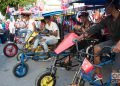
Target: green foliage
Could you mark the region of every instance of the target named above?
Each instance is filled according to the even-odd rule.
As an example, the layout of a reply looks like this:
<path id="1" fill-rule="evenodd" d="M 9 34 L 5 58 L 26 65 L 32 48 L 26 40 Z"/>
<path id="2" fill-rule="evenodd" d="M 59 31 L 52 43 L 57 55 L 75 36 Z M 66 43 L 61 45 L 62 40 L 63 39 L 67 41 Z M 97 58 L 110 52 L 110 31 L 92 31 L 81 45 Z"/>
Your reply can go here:
<path id="1" fill-rule="evenodd" d="M 0 0 L 0 11 L 1 11 L 3 15 L 5 15 L 7 6 L 14 7 L 15 7 L 16 10 L 17 8 L 19 3 L 20 6 L 25 6 L 32 3 L 36 1 L 37 0 Z"/>

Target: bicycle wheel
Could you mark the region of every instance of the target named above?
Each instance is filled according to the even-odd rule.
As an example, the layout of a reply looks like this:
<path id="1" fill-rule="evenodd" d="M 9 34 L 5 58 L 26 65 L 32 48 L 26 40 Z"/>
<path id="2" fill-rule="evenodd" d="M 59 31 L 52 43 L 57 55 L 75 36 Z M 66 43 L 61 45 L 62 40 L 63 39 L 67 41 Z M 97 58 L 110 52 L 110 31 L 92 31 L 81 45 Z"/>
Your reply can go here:
<path id="1" fill-rule="evenodd" d="M 79 83 L 79 86 L 85 86 L 85 80 L 81 79 Z"/>
<path id="2" fill-rule="evenodd" d="M 55 75 L 54 75 L 49 72 L 48 72 L 44 74 L 38 79 L 37 86 L 55 86 L 56 82 L 56 78 Z"/>
<path id="3" fill-rule="evenodd" d="M 3 50 L 4 55 L 8 57 L 13 57 L 18 53 L 18 49 L 17 45 L 13 43 L 10 43 L 6 45 L 5 46 Z"/>
<path id="4" fill-rule="evenodd" d="M 20 62 L 21 62 L 21 57 L 23 53 L 24 52 L 19 52 L 17 55 L 17 61 Z M 24 62 L 25 62 L 29 59 L 26 58 L 24 58 Z"/>
<path id="5" fill-rule="evenodd" d="M 28 74 L 28 68 L 29 70 L 28 64 L 24 63 L 25 64 L 18 63 L 18 64 L 14 66 L 13 70 L 13 74 L 17 77 L 20 78 L 26 76 L 27 72 Z"/>

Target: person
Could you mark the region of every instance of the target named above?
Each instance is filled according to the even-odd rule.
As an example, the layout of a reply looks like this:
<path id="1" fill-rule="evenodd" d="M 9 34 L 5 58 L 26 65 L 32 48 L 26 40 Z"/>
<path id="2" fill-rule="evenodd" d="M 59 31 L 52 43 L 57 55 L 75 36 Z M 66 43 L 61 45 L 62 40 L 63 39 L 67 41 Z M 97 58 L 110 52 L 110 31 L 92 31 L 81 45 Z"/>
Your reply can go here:
<path id="1" fill-rule="evenodd" d="M 26 21 L 22 21 L 25 19 L 21 18 L 19 19 L 17 19 L 15 23 L 16 31 L 16 36 L 20 36 L 21 37 L 24 32 L 26 35 L 27 31 L 27 27 L 26 29 L 27 24 L 26 26 Z"/>
<path id="2" fill-rule="evenodd" d="M 12 18 L 11 20 L 10 18 L 9 29 L 10 34 L 8 35 L 10 35 L 9 38 L 12 43 L 14 41 L 15 31 L 15 22 Z"/>
<path id="3" fill-rule="evenodd" d="M 78 15 L 80 16 L 77 17 L 79 17 L 81 21 L 80 20 L 81 24 L 79 29 L 80 31 L 81 32 L 87 32 L 85 31 L 89 29 L 89 28 L 92 24 L 93 23 L 89 20 L 88 16 L 89 18 L 89 13 L 87 12 L 80 12 L 82 13 Z"/>
<path id="4" fill-rule="evenodd" d="M 31 13 L 22 13 L 21 15 L 23 15 L 24 20 L 25 19 L 25 22 L 26 22 L 26 28 L 24 29 L 25 31 L 24 32 L 27 32 L 26 37 L 25 37 L 25 43 L 29 39 L 30 35 L 35 31 L 35 20 L 33 18 L 31 18 Z M 27 28 L 27 29 L 26 29 Z"/>
<path id="5" fill-rule="evenodd" d="M 46 16 L 45 18 L 46 26 L 45 24 L 45 29 L 46 29 L 50 32 L 46 33 L 50 35 L 49 36 L 45 35 L 47 36 L 42 36 L 42 38 L 38 36 L 35 41 L 33 46 L 33 50 L 35 53 L 35 50 L 37 47 L 39 43 L 39 41 L 42 46 L 43 46 L 44 50 L 45 53 L 48 54 L 48 49 L 49 51 L 48 46 L 49 45 L 53 45 L 57 44 L 59 39 L 60 39 L 59 33 L 59 29 L 56 23 L 52 21 L 51 22 L 51 17 L 50 16 Z"/>
<path id="6" fill-rule="evenodd" d="M 88 19 L 89 15 L 89 13 L 87 12 L 81 12 L 78 16 L 81 20 L 81 21 L 74 25 L 74 32 L 79 35 L 87 31 L 92 24 L 92 22 Z M 88 42 L 85 40 L 83 40 L 81 41 L 77 44 L 81 46 L 78 46 L 79 51 L 80 50 L 88 46 Z M 74 45 L 71 49 L 71 52 L 74 54 L 76 52 L 76 48 Z"/>
<path id="7" fill-rule="evenodd" d="M 120 5 L 117 4 L 120 2 L 119 0 L 107 0 L 106 4 L 105 5 L 105 10 L 108 16 L 100 22 L 97 24 L 91 27 L 90 28 L 88 31 L 78 37 L 77 40 L 79 40 L 79 41 L 84 39 L 85 36 L 86 38 L 89 37 L 97 32 L 106 26 L 107 26 L 111 35 L 111 40 L 106 41 L 102 43 L 98 44 L 94 47 L 94 55 L 98 55 L 101 50 L 106 46 L 114 46 L 113 51 L 114 52 L 120 52 L 120 10 L 119 12 L 118 8 Z M 94 76 L 94 79 L 99 80 L 103 79 L 102 78 L 102 76 L 100 68 L 96 68 Z M 94 57 L 94 64 L 96 64 L 96 65 L 100 63 L 100 56 L 96 56 L 98 57 Z M 120 67 L 119 69 L 120 65 L 119 63 L 118 65 L 117 62 L 113 65 L 116 65 L 117 63 L 117 66 L 115 67 L 113 66 L 113 70 L 117 71 L 118 69 L 119 71 Z M 115 58 L 118 59 L 120 61 L 117 57 Z"/>
<path id="8" fill-rule="evenodd" d="M 4 31 L 3 32 L 2 21 L 0 18 L 0 45 L 2 43 Z"/>
<path id="9" fill-rule="evenodd" d="M 6 24 L 5 22 L 6 28 L 6 32 L 5 30 L 7 41 L 9 40 L 9 29 L 10 19 L 7 19 Z"/>

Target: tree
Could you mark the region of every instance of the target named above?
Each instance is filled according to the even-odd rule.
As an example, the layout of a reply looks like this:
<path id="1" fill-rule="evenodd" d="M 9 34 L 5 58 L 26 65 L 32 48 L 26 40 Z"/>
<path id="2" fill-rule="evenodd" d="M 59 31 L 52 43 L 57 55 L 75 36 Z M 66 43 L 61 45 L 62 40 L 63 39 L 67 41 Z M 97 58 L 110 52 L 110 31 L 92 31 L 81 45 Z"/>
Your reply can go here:
<path id="1" fill-rule="evenodd" d="M 18 7 L 18 5 L 23 6 L 25 6 L 34 2 L 36 2 L 36 0 L 0 0 L 0 10 L 3 15 L 7 14 L 6 13 L 6 10 L 7 6 L 14 7 L 15 7 L 16 10 Z"/>

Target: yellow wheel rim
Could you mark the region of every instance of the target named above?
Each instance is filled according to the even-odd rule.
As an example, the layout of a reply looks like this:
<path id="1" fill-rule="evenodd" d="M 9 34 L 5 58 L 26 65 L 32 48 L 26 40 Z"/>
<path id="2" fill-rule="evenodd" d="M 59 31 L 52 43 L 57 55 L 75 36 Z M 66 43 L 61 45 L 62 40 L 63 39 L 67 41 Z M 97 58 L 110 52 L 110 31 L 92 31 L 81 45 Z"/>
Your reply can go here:
<path id="1" fill-rule="evenodd" d="M 43 77 L 43 79 L 41 81 L 40 86 L 53 86 L 54 83 L 53 78 L 52 76 L 47 76 Z"/>
<path id="2" fill-rule="evenodd" d="M 40 52 L 42 50 L 41 46 L 38 46 L 35 51 L 36 52 Z"/>

